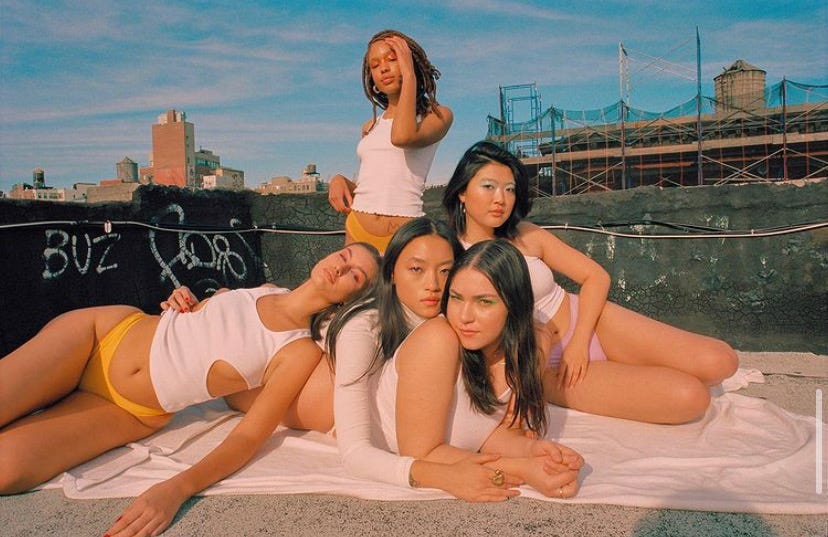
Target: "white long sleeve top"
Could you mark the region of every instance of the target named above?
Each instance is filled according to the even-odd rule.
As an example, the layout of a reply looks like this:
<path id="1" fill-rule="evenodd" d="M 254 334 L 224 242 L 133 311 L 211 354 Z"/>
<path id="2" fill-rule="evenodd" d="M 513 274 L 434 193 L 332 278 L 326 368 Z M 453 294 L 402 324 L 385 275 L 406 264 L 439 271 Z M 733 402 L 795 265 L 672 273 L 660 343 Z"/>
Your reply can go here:
<path id="1" fill-rule="evenodd" d="M 338 448 L 346 471 L 357 477 L 385 482 L 405 487 L 409 487 L 409 473 L 415 458 L 400 456 L 378 447 L 372 436 L 376 425 L 372 423 L 372 405 L 376 405 L 375 392 L 371 382 L 372 376 L 378 372 L 366 373 L 379 346 L 377 319 L 377 311 L 373 309 L 361 312 L 347 322 L 338 335 L 336 343 L 336 367 L 334 394 L 334 412 Z"/>

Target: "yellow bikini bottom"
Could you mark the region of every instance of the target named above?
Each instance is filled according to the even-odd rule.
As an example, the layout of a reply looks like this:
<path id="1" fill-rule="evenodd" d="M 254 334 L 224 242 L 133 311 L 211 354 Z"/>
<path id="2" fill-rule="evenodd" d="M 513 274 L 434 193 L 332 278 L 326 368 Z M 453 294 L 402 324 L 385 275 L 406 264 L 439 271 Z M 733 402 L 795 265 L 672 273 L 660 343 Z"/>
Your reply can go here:
<path id="1" fill-rule="evenodd" d="M 393 234 L 378 236 L 366 231 L 352 211 L 347 217 L 345 223 L 345 228 L 348 233 L 355 242 L 363 242 L 371 244 L 376 247 L 381 254 L 385 251 L 393 235 Z"/>
<path id="2" fill-rule="evenodd" d="M 118 393 L 112 385 L 109 378 L 109 367 L 116 349 L 129 330 L 138 322 L 147 316 L 144 312 L 136 312 L 125 318 L 106 334 L 93 349 L 92 355 L 80 380 L 79 389 L 99 396 L 113 403 L 136 417 L 144 417 L 159 416 L 167 414 L 165 410 L 146 407 L 130 400 Z"/>

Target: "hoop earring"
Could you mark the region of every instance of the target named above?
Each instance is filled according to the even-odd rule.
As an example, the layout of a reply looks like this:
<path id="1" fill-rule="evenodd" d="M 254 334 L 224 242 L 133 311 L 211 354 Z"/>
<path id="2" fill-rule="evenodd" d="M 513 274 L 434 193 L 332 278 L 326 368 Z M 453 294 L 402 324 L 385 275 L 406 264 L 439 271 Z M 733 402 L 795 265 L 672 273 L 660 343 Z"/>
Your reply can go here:
<path id="1" fill-rule="evenodd" d="M 373 86 L 372 84 L 372 89 L 375 94 L 381 94 L 380 90 L 377 88 L 375 84 Z"/>

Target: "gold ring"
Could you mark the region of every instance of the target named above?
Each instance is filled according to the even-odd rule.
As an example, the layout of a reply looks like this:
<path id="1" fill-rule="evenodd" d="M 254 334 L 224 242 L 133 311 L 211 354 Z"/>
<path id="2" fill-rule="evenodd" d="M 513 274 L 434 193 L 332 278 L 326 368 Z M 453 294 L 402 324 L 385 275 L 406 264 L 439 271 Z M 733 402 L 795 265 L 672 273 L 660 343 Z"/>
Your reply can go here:
<path id="1" fill-rule="evenodd" d="M 501 486 L 504 484 L 505 480 L 503 472 L 499 469 L 496 469 L 494 474 L 491 479 L 492 484 L 496 486 Z"/>

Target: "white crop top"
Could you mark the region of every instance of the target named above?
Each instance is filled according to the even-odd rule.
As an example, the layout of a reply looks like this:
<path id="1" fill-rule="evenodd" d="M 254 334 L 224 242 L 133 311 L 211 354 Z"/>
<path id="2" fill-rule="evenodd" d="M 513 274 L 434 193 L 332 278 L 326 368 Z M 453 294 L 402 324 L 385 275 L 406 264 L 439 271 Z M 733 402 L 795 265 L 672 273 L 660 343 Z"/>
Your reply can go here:
<path id="1" fill-rule="evenodd" d="M 268 329 L 263 325 L 256 308 L 257 298 L 267 295 L 288 293 L 288 289 L 262 287 L 234 290 L 215 295 L 199 311 L 182 313 L 171 310 L 162 315 L 152 341 L 150 352 L 150 377 L 161 407 L 170 413 L 213 398 L 207 390 L 207 374 L 216 361 L 223 360 L 233 366 L 245 380 L 249 389 L 262 385 L 264 372 L 275 354 L 284 346 L 298 339 L 311 336 L 309 330 L 303 329 L 276 332 Z"/>
<path id="2" fill-rule="evenodd" d="M 427 176 L 431 167 L 439 142 L 424 147 L 402 149 L 391 144 L 391 130 L 394 119 L 386 119 L 380 116 L 371 130 L 360 141 L 357 147 L 357 152 L 360 162 L 352 209 L 366 213 L 397 216 L 416 217 L 424 215 L 422 198 Z"/>

